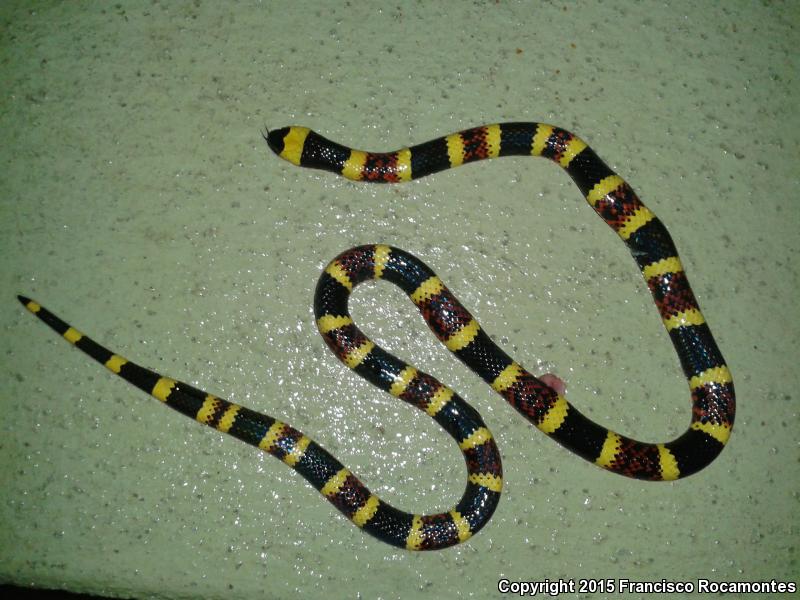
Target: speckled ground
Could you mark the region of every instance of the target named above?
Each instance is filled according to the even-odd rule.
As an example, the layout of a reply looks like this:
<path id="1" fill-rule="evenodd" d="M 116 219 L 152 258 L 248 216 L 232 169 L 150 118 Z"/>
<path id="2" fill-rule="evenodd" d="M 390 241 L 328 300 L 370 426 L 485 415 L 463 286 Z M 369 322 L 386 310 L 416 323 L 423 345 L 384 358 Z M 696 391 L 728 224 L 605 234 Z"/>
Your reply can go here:
<path id="1" fill-rule="evenodd" d="M 199 2 L 0 3 L 0 307 L 0 407 L 0 582 L 131 597 L 182 598 L 333 598 L 498 598 L 497 582 L 603 578 L 649 581 L 787 581 L 797 577 L 798 501 L 798 158 L 798 8 L 791 3 L 521 2 L 320 3 L 308 1 L 227 4 Z M 324 173 L 298 169 L 270 155 L 260 133 L 264 126 L 306 124 L 331 138 L 369 149 L 393 149 L 469 126 L 499 120 L 541 120 L 574 130 L 626 178 L 671 230 L 708 320 L 734 374 L 740 404 L 736 429 L 727 450 L 706 472 L 670 485 L 626 480 L 587 465 L 535 431 L 435 341 L 402 292 L 386 284 L 358 288 L 353 316 L 377 341 L 442 378 L 478 407 L 503 448 L 506 492 L 493 521 L 468 544 L 430 555 L 401 552 L 363 535 L 282 463 L 171 412 L 92 364 L 23 311 L 13 295 L 27 293 L 105 344 L 150 367 L 289 422 L 316 438 L 394 505 L 419 512 L 448 508 L 460 495 L 464 478 L 461 454 L 430 420 L 352 376 L 325 347 L 313 324 L 310 299 L 320 268 L 341 250 L 359 243 L 385 242 L 410 250 L 430 264 L 504 347 L 535 372 L 554 371 L 568 382 L 568 396 L 581 410 L 607 425 L 643 439 L 666 440 L 682 432 L 688 420 L 687 391 L 675 356 L 633 260 L 614 234 L 593 214 L 567 176 L 545 161 L 520 158 L 476 164 L 399 187 L 357 185 Z"/>

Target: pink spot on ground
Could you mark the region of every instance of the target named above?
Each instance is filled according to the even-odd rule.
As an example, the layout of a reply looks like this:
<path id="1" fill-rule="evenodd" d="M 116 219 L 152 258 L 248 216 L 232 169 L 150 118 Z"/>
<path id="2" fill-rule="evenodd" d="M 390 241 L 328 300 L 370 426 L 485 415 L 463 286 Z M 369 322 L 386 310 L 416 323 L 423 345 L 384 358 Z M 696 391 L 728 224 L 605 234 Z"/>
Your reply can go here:
<path id="1" fill-rule="evenodd" d="M 564 396 L 566 391 L 566 385 L 564 381 L 556 375 L 548 373 L 539 377 L 540 380 L 547 385 L 557 392 L 559 395 Z"/>

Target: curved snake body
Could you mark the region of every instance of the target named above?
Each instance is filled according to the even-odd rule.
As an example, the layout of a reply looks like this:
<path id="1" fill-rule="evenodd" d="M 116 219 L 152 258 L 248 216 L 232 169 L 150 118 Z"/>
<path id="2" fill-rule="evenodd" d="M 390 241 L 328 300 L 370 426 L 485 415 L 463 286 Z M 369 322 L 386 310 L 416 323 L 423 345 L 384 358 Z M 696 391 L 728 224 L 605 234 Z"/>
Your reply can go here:
<path id="1" fill-rule="evenodd" d="M 672 480 L 697 472 L 716 458 L 729 438 L 736 410 L 731 375 L 702 316 L 667 230 L 620 177 L 611 171 L 583 141 L 563 129 L 536 123 L 510 123 L 473 128 L 393 153 L 372 153 L 347 148 L 300 126 L 273 130 L 265 136 L 273 151 L 296 165 L 326 169 L 355 180 L 397 183 L 484 158 L 523 154 L 550 158 L 569 173 L 593 208 L 623 239 L 641 269 L 680 360 L 691 391 L 692 415 L 688 431 L 672 442 L 657 444 L 640 442 L 611 431 L 581 415 L 566 399 L 527 371 L 495 345 L 480 325 L 421 260 L 399 249 L 384 245 L 362 246 L 345 251 L 326 267 L 317 285 L 314 307 L 318 329 L 338 358 L 368 381 L 428 413 L 457 441 L 467 464 L 468 480 L 462 499 L 449 511 L 432 515 L 405 513 L 380 500 L 331 454 L 291 426 L 140 366 L 101 346 L 31 299 L 19 296 L 26 308 L 85 353 L 122 378 L 180 412 L 268 452 L 296 470 L 357 526 L 387 543 L 413 550 L 439 549 L 465 541 L 484 526 L 495 510 L 502 487 L 502 465 L 494 439 L 478 413 L 446 386 L 380 348 L 357 328 L 348 312 L 348 298 L 353 288 L 364 280 L 383 278 L 401 287 L 415 303 L 433 332 L 454 354 L 508 400 L 524 417 L 571 451 L 605 469 L 644 480 Z"/>

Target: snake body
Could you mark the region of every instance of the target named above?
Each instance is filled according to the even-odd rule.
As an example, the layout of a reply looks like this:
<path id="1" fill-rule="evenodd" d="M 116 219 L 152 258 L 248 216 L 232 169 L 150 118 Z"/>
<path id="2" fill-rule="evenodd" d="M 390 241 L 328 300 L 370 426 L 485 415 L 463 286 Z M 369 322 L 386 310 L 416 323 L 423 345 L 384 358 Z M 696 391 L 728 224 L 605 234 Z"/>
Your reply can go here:
<path id="1" fill-rule="evenodd" d="M 728 440 L 734 422 L 735 398 L 731 375 L 703 317 L 666 228 L 640 200 L 624 180 L 609 169 L 583 141 L 563 129 L 537 123 L 506 123 L 473 128 L 392 153 L 370 153 L 337 144 L 304 127 L 286 127 L 268 132 L 265 137 L 272 150 L 293 164 L 332 171 L 356 181 L 403 182 L 468 162 L 507 155 L 545 156 L 568 172 L 592 207 L 625 242 L 642 272 L 680 361 L 691 391 L 692 415 L 687 432 L 669 443 L 645 443 L 620 435 L 586 418 L 554 390 L 503 352 L 428 266 L 406 251 L 384 245 L 361 246 L 347 250 L 328 264 L 318 282 L 314 300 L 317 328 L 338 358 L 368 381 L 428 413 L 458 442 L 468 469 L 467 485 L 461 500 L 449 511 L 432 515 L 409 514 L 393 507 L 370 492 L 349 470 L 319 445 L 291 426 L 130 362 L 92 340 L 30 298 L 18 297 L 25 307 L 78 348 L 122 378 L 176 410 L 218 430 L 230 434 L 277 457 L 296 470 L 357 526 L 389 544 L 414 550 L 441 549 L 464 541 L 481 529 L 493 515 L 502 487 L 502 464 L 494 439 L 478 413 L 448 387 L 379 347 L 358 329 L 347 310 L 351 289 L 365 280 L 386 279 L 406 291 L 440 341 L 539 429 L 576 454 L 609 471 L 644 480 L 673 480 L 697 472 L 716 458 Z"/>

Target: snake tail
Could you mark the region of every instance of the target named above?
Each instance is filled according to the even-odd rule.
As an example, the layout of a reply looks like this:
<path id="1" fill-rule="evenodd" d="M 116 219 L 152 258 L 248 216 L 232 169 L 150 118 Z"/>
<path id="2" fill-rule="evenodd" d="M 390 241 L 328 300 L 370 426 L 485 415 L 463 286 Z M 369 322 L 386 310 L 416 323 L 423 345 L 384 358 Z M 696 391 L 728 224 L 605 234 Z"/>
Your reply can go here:
<path id="1" fill-rule="evenodd" d="M 459 503 L 447 512 L 429 515 L 412 514 L 397 509 L 378 498 L 350 471 L 322 447 L 296 429 L 272 417 L 256 412 L 140 366 L 102 346 L 67 323 L 35 301 L 23 296 L 17 296 L 21 303 L 33 314 L 74 346 L 121 378 L 175 410 L 217 430 L 231 435 L 280 459 L 303 477 L 353 523 L 378 539 L 395 546 L 412 550 L 435 550 L 461 543 L 481 529 L 491 517 L 498 503 L 502 486 L 502 471 L 500 455 L 494 440 L 478 413 L 447 388 L 431 377 L 420 374 L 410 378 L 411 368 L 386 355 L 381 356 L 384 377 L 396 376 L 398 380 L 392 392 L 413 405 L 422 407 L 458 441 L 467 465 L 468 479 L 464 493 Z M 401 386 L 400 378 L 405 385 L 403 392 L 398 393 Z"/>

